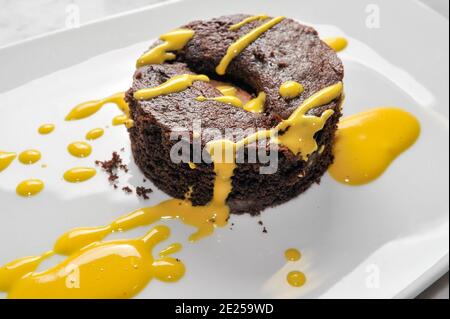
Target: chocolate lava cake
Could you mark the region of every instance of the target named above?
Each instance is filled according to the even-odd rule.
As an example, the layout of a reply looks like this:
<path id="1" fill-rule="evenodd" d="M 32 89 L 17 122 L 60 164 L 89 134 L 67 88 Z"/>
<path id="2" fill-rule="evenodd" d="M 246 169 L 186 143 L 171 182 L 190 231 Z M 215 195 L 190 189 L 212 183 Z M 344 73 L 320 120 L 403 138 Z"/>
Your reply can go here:
<path id="1" fill-rule="evenodd" d="M 213 164 L 204 162 L 188 165 L 192 158 L 183 163 L 173 163 L 170 156 L 171 147 L 179 141 L 169 139 L 170 132 L 183 127 L 189 132 L 190 140 L 184 142 L 192 143 L 194 121 L 201 119 L 202 130 L 213 127 L 224 133 L 226 129 L 234 128 L 259 130 L 272 128 L 291 115 L 304 100 L 322 89 L 342 81 L 344 72 L 342 63 L 334 51 L 320 39 L 315 29 L 287 18 L 265 32 L 243 50 L 229 65 L 225 76 L 219 77 L 214 71 L 230 45 L 244 35 L 265 22 L 256 20 L 244 25 L 236 31 L 229 31 L 230 26 L 250 16 L 238 14 L 202 21 L 195 21 L 181 27 L 194 30 L 195 34 L 183 49 L 177 52 L 175 60 L 140 67 L 135 72 L 132 86 L 126 95 L 134 125 L 129 131 L 134 159 L 141 170 L 159 189 L 176 198 L 184 198 L 188 190 L 192 187 L 191 199 L 194 205 L 205 205 L 212 199 L 214 178 Z M 310 155 L 306 162 L 281 144 L 278 149 L 278 170 L 272 174 L 260 174 L 261 163 L 249 163 L 237 164 L 232 181 L 232 190 L 227 200 L 231 213 L 239 214 L 244 213 L 257 214 L 265 208 L 283 203 L 303 192 L 320 179 L 333 160 L 332 145 L 334 136 L 341 113 L 342 96 L 328 104 L 311 110 L 307 114 L 319 116 L 327 109 L 332 109 L 334 113 L 315 137 L 319 149 Z M 206 74 L 212 79 L 233 84 L 255 97 L 258 92 L 264 91 L 266 95 L 263 113 L 251 113 L 237 107 L 211 100 L 201 102 L 196 100 L 197 96 L 216 97 L 222 95 L 211 82 L 195 81 L 192 86 L 181 92 L 161 96 L 148 100 L 136 100 L 132 95 L 139 89 L 157 86 L 175 76 L 188 73 L 193 74 Z M 290 79 L 303 84 L 304 92 L 296 98 L 287 100 L 279 95 L 279 86 Z M 205 134 L 201 136 L 202 147 L 216 137 Z M 246 135 L 234 136 L 235 141 L 242 139 Z M 151 48 L 162 43 L 159 39 Z M 268 143 L 267 148 L 273 147 Z"/>

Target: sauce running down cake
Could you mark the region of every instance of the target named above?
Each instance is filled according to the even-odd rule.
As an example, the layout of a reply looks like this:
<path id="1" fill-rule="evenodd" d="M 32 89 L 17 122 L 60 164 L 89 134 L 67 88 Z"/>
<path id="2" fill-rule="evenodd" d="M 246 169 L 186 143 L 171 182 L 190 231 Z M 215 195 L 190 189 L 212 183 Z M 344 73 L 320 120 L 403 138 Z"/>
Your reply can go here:
<path id="1" fill-rule="evenodd" d="M 132 87 L 125 93 L 133 125 L 128 128 L 135 161 L 144 174 L 159 188 L 171 196 L 182 199 L 188 195 L 194 205 L 206 205 L 213 197 L 216 163 L 204 159 L 199 161 L 194 158 L 197 143 L 204 149 L 214 141 L 231 140 L 235 148 L 247 155 L 255 151 L 277 155 L 276 171 L 261 175 L 261 169 L 269 164 L 264 162 L 236 162 L 233 168 L 231 190 L 226 200 L 232 214 L 244 213 L 257 214 L 265 208 L 283 203 L 305 191 L 314 183 L 318 182 L 333 160 L 332 145 L 340 116 L 343 97 L 342 81 L 344 72 L 342 63 L 333 50 L 321 40 L 314 29 L 284 17 L 273 18 L 265 16 L 231 15 L 204 21 L 195 21 L 160 37 L 138 61 Z M 171 154 L 181 140 L 190 151 L 181 163 L 174 161 Z M 269 138 L 254 144 L 255 136 Z M 232 136 L 226 134 L 231 130 Z"/>

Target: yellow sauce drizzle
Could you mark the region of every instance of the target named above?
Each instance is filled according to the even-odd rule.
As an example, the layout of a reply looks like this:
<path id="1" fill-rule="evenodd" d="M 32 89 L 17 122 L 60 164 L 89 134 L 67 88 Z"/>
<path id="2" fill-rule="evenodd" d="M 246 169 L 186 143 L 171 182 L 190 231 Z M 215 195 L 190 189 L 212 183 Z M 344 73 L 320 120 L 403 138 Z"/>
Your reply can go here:
<path id="1" fill-rule="evenodd" d="M 132 127 L 134 125 L 134 121 L 124 114 L 116 116 L 115 116 L 112 121 L 112 125 L 115 126 L 125 125 L 128 128 Z"/>
<path id="2" fill-rule="evenodd" d="M 37 150 L 27 150 L 21 153 L 20 153 L 18 158 L 21 163 L 26 165 L 30 165 L 35 163 L 39 161 L 41 158 L 41 153 Z"/>
<path id="3" fill-rule="evenodd" d="M 264 110 L 264 105 L 266 97 L 266 95 L 264 92 L 260 92 L 256 98 L 252 99 L 246 103 L 243 107 L 243 109 L 249 112 L 256 113 L 262 113 Z"/>
<path id="4" fill-rule="evenodd" d="M 159 255 L 161 258 L 166 257 L 170 255 L 174 254 L 180 251 L 181 251 L 182 247 L 183 246 L 179 243 L 174 243 L 172 244 L 161 251 L 160 251 Z"/>
<path id="5" fill-rule="evenodd" d="M 81 167 L 77 167 L 69 170 L 65 172 L 63 176 L 65 181 L 72 183 L 84 182 L 90 179 L 96 175 L 96 170 L 93 168 Z"/>
<path id="6" fill-rule="evenodd" d="M 17 186 L 16 191 L 17 194 L 23 197 L 30 197 L 36 195 L 42 191 L 44 187 L 44 183 L 40 180 L 36 179 L 29 179 L 31 180 L 27 180 L 23 181 Z"/>
<path id="7" fill-rule="evenodd" d="M 323 129 L 323 127 L 328 119 L 335 112 L 331 109 L 324 111 L 320 117 L 306 115 L 308 111 L 319 106 L 328 104 L 342 95 L 343 86 L 341 81 L 316 93 L 304 101 L 301 106 L 297 108 L 291 116 L 287 120 L 283 121 L 275 128 L 277 132 L 288 130 L 282 135 L 277 137 L 277 141 L 281 144 L 289 148 L 292 153 L 296 154 L 300 154 L 305 161 L 310 154 L 317 150 L 318 146 L 314 138 L 315 133 Z"/>
<path id="8" fill-rule="evenodd" d="M 236 88 L 232 86 L 225 85 L 223 86 L 217 86 L 216 89 L 219 90 L 220 93 L 225 96 L 236 96 L 237 92 L 237 90 Z"/>
<path id="9" fill-rule="evenodd" d="M 240 28 L 244 25 L 251 22 L 258 20 L 261 21 L 265 20 L 269 18 L 269 16 L 265 15 L 257 15 L 253 16 L 246 18 L 240 22 L 231 26 L 230 26 L 229 30 L 232 31 L 238 30 Z"/>
<path id="10" fill-rule="evenodd" d="M 279 91 L 280 95 L 284 98 L 287 99 L 291 99 L 296 97 L 300 95 L 304 90 L 303 86 L 299 83 L 295 81 L 286 81 L 280 86 Z"/>
<path id="11" fill-rule="evenodd" d="M 198 96 L 196 99 L 196 100 L 201 102 L 208 101 L 216 101 L 222 103 L 231 105 L 236 107 L 240 107 L 241 108 L 243 106 L 242 101 L 238 98 L 234 96 L 222 96 L 211 98 L 207 98 L 203 96 Z"/>
<path id="12" fill-rule="evenodd" d="M 159 86 L 147 88 L 139 90 L 134 93 L 134 97 L 139 100 L 147 100 L 163 95 L 167 95 L 173 93 L 177 93 L 185 90 L 192 85 L 194 81 L 199 81 L 208 82 L 209 78 L 205 75 L 185 74 L 181 74 L 183 75 L 178 75 L 171 78 Z"/>
<path id="13" fill-rule="evenodd" d="M 42 124 L 38 129 L 39 134 L 45 135 L 49 134 L 53 132 L 55 128 L 55 125 L 53 124 Z"/>
<path id="14" fill-rule="evenodd" d="M 377 108 L 368 111 L 353 115 L 343 119 L 339 124 L 334 147 L 335 161 L 329 169 L 330 175 L 337 181 L 350 185 L 359 185 L 368 183 L 379 177 L 396 157 L 414 144 L 420 134 L 420 125 L 417 119 L 412 115 L 402 110 L 395 108 Z"/>
<path id="15" fill-rule="evenodd" d="M 323 39 L 324 42 L 335 51 L 338 52 L 342 51 L 343 50 L 348 46 L 348 42 L 345 38 L 341 37 L 329 37 L 331 38 L 327 38 Z"/>
<path id="16" fill-rule="evenodd" d="M 11 163 L 13 162 L 17 155 L 15 154 L 17 153 L 0 151 L 0 172 L 1 172 L 7 168 L 8 168 Z"/>
<path id="17" fill-rule="evenodd" d="M 285 18 L 281 16 L 272 19 L 269 21 L 254 29 L 245 35 L 238 39 L 235 43 L 231 44 L 226 53 L 216 68 L 216 73 L 220 75 L 224 75 L 228 66 L 234 58 L 240 54 L 245 48 L 261 36 L 265 32 L 280 22 Z"/>
<path id="18" fill-rule="evenodd" d="M 161 64 L 168 60 L 172 60 L 176 58 L 175 54 L 167 51 L 176 51 L 181 50 L 194 35 L 196 33 L 192 30 L 188 29 L 178 29 L 160 36 L 160 40 L 164 41 L 163 43 L 151 49 L 140 57 L 137 62 L 136 67 L 140 67 L 144 65 L 153 64 Z"/>
<path id="19" fill-rule="evenodd" d="M 116 104 L 121 111 L 129 117 L 129 109 L 128 105 L 124 99 L 124 92 L 120 92 L 106 98 L 99 100 L 88 101 L 80 104 L 74 107 L 65 118 L 66 121 L 78 120 L 86 118 L 93 115 L 101 109 L 104 105 L 108 103 L 112 103 Z"/>
<path id="20" fill-rule="evenodd" d="M 79 141 L 72 143 L 68 145 L 67 149 L 70 154 L 75 157 L 82 158 L 87 157 L 91 154 L 92 150 L 92 149 L 91 145 L 85 142 Z"/>
<path id="21" fill-rule="evenodd" d="M 170 231 L 166 226 L 157 226 L 141 238 L 135 239 L 97 242 L 75 253 L 59 264 L 43 272 L 34 272 L 37 264 L 47 256 L 31 257 L 28 262 L 23 259 L 1 268 L 0 273 L 0 283 L 5 283 L 0 287 L 8 293 L 8 298 L 129 298 L 140 292 L 149 282 L 153 278 L 168 282 L 173 282 L 182 278 L 185 272 L 184 264 L 179 260 L 168 257 L 154 260 L 152 254 L 153 247 L 160 242 L 168 238 Z"/>
<path id="22" fill-rule="evenodd" d="M 195 163 L 191 162 L 188 163 L 188 164 L 191 169 L 193 170 L 197 168 L 197 165 Z"/>
<path id="23" fill-rule="evenodd" d="M 291 261 L 298 261 L 301 257 L 301 252 L 294 248 L 290 248 L 285 251 L 285 256 L 286 260 Z"/>
<path id="24" fill-rule="evenodd" d="M 88 140 L 95 140 L 103 136 L 104 134 L 104 129 L 100 128 L 96 128 L 94 129 L 93 129 L 88 132 L 87 131 L 86 138 Z"/>
<path id="25" fill-rule="evenodd" d="M 306 277 L 303 272 L 297 271 L 292 271 L 288 273 L 287 277 L 287 281 L 291 286 L 295 287 L 299 287 L 303 286 L 306 282 Z"/>

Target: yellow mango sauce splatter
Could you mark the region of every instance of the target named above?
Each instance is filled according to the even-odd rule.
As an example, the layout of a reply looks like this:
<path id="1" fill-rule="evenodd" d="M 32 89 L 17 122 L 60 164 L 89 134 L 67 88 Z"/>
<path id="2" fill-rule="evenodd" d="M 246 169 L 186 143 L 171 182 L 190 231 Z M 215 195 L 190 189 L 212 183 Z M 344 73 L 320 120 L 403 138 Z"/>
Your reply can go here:
<path id="1" fill-rule="evenodd" d="M 76 167 L 66 171 L 63 176 L 64 180 L 70 183 L 77 183 L 86 181 L 90 179 L 96 175 L 96 171 L 94 168 L 84 167 Z"/>
<path id="2" fill-rule="evenodd" d="M 176 57 L 176 55 L 169 51 L 176 51 L 181 50 L 194 35 L 196 33 L 192 30 L 188 29 L 177 29 L 175 30 L 160 36 L 160 38 L 163 42 L 162 44 L 158 45 L 142 55 L 137 61 L 136 66 L 139 67 L 150 64 L 161 64 L 169 60 L 174 60 Z"/>
<path id="3" fill-rule="evenodd" d="M 21 196 L 24 197 L 29 197 L 34 196 L 41 192 L 44 188 L 44 184 L 41 180 L 37 179 L 28 179 L 30 180 L 21 181 L 16 188 L 16 193 Z"/>
<path id="4" fill-rule="evenodd" d="M 11 163 L 13 162 L 17 155 L 17 154 L 12 152 L 8 152 L 0 151 L 0 172 L 1 172 L 7 168 L 8 168 Z"/>
<path id="5" fill-rule="evenodd" d="M 47 135 L 53 132 L 55 128 L 55 125 L 53 124 L 42 124 L 38 129 L 39 134 L 43 135 Z"/>
<path id="6" fill-rule="evenodd" d="M 88 101 L 80 104 L 74 107 L 65 118 L 66 121 L 70 121 L 83 119 L 91 116 L 99 111 L 105 104 L 110 103 L 116 104 L 119 109 L 126 115 L 129 116 L 129 108 L 124 98 L 124 92 L 120 92 L 106 98 L 98 100 Z"/>
<path id="7" fill-rule="evenodd" d="M 30 165 L 35 163 L 39 161 L 41 158 L 41 153 L 37 150 L 27 150 L 20 153 L 18 158 L 21 163 L 26 165 Z"/>
<path id="8" fill-rule="evenodd" d="M 395 158 L 414 144 L 420 134 L 420 125 L 417 119 L 412 115 L 400 109 L 394 108 L 377 108 L 347 117 L 340 121 L 336 135 L 334 150 L 335 159 L 329 170 L 330 175 L 336 180 L 342 183 L 350 185 L 360 185 L 368 183 L 379 177 L 389 166 Z"/>
<path id="9" fill-rule="evenodd" d="M 8 298 L 128 298 L 137 294 L 154 278 L 164 281 L 171 282 L 179 280 L 185 274 L 185 266 L 180 260 L 168 257 L 163 257 L 154 261 L 152 254 L 153 247 L 160 242 L 168 238 L 170 231 L 166 226 L 157 226 L 151 230 L 143 237 L 136 239 L 107 241 L 94 243 L 74 253 L 61 263 L 47 270 L 40 272 L 35 272 L 36 268 L 43 259 L 52 254 L 50 251 L 42 256 L 19 260 L 6 265 L 0 268 L 0 289 L 8 292 Z"/>
<path id="10" fill-rule="evenodd" d="M 92 150 L 92 149 L 91 145 L 85 142 L 81 141 L 77 141 L 77 142 L 70 143 L 67 148 L 69 153 L 74 157 L 83 158 L 87 157 L 91 154 Z"/>

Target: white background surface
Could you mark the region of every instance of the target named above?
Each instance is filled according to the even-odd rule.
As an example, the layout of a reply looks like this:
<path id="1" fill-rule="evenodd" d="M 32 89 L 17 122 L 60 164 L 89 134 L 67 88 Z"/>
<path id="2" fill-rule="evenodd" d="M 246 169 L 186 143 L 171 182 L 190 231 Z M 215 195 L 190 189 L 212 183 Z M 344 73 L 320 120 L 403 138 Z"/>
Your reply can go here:
<path id="1" fill-rule="evenodd" d="M 47 0 L 0 0 L 0 47 L 11 43 L 58 29 L 66 28 L 67 22 L 67 6 L 71 4 L 77 4 L 80 9 L 79 13 L 80 23 L 84 23 L 111 15 L 134 9 L 164 0 L 99 0 L 76 0 L 72 1 L 68 0 L 63 1 Z M 420 296 L 424 298 L 448 298 L 449 294 L 448 285 L 448 273 L 444 278 L 440 280 L 434 285 Z M 448 12 L 449 2 L 446 0 L 424 0 L 423 2 L 427 3 L 448 18 Z"/>

